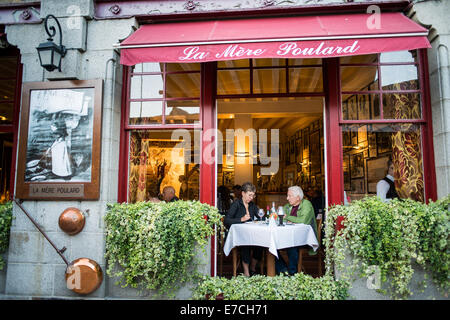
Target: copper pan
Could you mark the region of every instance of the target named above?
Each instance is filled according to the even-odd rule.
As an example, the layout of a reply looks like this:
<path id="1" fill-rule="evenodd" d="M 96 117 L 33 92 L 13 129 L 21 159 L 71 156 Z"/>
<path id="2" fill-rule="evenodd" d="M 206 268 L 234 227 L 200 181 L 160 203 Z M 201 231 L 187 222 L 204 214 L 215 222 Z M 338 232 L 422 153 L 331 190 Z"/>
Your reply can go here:
<path id="1" fill-rule="evenodd" d="M 87 258 L 80 258 L 73 261 L 67 266 L 65 276 L 67 288 L 77 293 L 82 295 L 86 295 L 91 293 L 98 289 L 102 282 L 103 278 L 103 273 L 101 268 L 99 264 L 95 261 L 91 259 Z"/>
<path id="2" fill-rule="evenodd" d="M 73 207 L 69 207 L 62 212 L 59 218 L 59 227 L 65 232 L 70 235 L 75 235 L 82 231 L 84 227 L 85 223 L 85 218 L 83 213 L 78 209 Z"/>

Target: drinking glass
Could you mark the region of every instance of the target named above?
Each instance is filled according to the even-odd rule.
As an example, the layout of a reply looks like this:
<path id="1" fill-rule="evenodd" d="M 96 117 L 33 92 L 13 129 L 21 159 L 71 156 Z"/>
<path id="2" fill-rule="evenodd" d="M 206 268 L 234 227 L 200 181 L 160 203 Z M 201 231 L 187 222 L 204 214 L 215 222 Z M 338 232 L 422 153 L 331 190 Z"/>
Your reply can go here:
<path id="1" fill-rule="evenodd" d="M 279 220 L 279 226 L 284 226 L 283 222 L 283 218 L 285 213 L 283 207 L 281 206 L 279 206 L 277 214 L 278 214 Z"/>
<path id="2" fill-rule="evenodd" d="M 261 222 L 262 220 L 262 219 L 265 214 L 264 210 L 263 209 L 259 209 L 258 213 L 258 217 L 259 215 Z"/>

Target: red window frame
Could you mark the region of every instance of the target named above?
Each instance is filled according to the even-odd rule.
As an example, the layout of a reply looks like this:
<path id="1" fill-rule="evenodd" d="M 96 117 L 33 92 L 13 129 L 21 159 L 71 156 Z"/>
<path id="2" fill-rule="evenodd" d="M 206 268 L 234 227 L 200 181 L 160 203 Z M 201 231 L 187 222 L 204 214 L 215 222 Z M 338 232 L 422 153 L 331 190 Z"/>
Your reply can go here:
<path id="1" fill-rule="evenodd" d="M 202 63 L 200 73 L 201 79 L 200 98 L 200 122 L 196 124 L 165 124 L 143 125 L 129 125 L 129 98 L 131 78 L 131 67 L 124 67 L 123 77 L 121 119 L 120 148 L 118 190 L 118 203 L 128 202 L 128 172 L 129 146 L 130 132 L 133 130 L 154 130 L 177 129 L 196 129 L 204 131 L 216 129 L 216 107 L 215 103 L 216 81 L 216 73 L 217 67 L 214 61 L 209 63 Z M 215 172 L 216 164 L 214 159 L 213 163 L 208 163 L 204 161 L 200 162 L 199 193 L 200 201 L 215 206 L 216 189 Z M 215 276 L 215 257 L 216 253 L 215 236 L 211 236 L 211 276 Z M 212 143 L 215 143 L 214 136 L 208 137 L 202 134 L 201 145 L 201 158 L 206 146 Z M 216 154 L 213 154 L 213 160 Z"/>
<path id="2" fill-rule="evenodd" d="M 317 96 L 324 97 L 325 95 L 325 89 L 323 86 L 323 91 L 319 92 L 290 92 L 290 82 L 289 71 L 294 69 L 315 68 L 323 68 L 323 64 L 299 65 L 294 64 L 290 65 L 288 61 L 293 59 L 278 59 L 280 60 L 284 60 L 285 65 L 271 66 L 258 66 L 254 65 L 254 59 L 244 59 L 249 61 L 249 66 L 241 67 L 217 67 L 217 71 L 224 71 L 229 70 L 238 71 L 249 70 L 249 89 L 250 89 L 249 93 L 237 94 L 217 94 L 217 98 L 248 98 L 281 97 L 313 97 Z M 254 93 L 254 88 L 253 77 L 255 70 L 272 70 L 275 69 L 285 70 L 285 81 L 286 91 L 282 93 Z M 316 59 L 322 61 L 325 59 Z"/>
<path id="3" fill-rule="evenodd" d="M 13 197 L 15 190 L 15 179 L 14 179 L 16 171 L 16 159 L 18 136 L 19 120 L 20 108 L 23 65 L 21 62 L 21 58 L 19 50 L 15 48 L 10 48 L 6 54 L 1 57 L 10 57 L 17 58 L 17 61 L 15 78 L 10 78 L 0 77 L 1 80 L 10 80 L 15 81 L 15 89 L 14 96 L 13 100 L 3 101 L 6 102 L 13 102 L 13 118 L 11 124 L 4 124 L 0 125 L 0 133 L 12 133 L 13 137 L 13 144 L 11 161 L 10 180 L 9 190 L 11 199 Z M 3 34 L 2 37 L 6 37 Z"/>
<path id="4" fill-rule="evenodd" d="M 429 89 L 428 66 L 427 53 L 426 49 L 419 49 L 417 52 L 417 62 L 405 63 L 380 63 L 380 53 L 376 63 L 368 64 L 342 64 L 342 66 L 377 66 L 378 70 L 378 80 L 379 86 L 378 90 L 364 91 L 341 91 L 340 66 L 339 58 L 328 60 L 328 85 L 330 87 L 326 90 L 328 99 L 327 104 L 327 112 L 329 124 L 327 128 L 329 131 L 327 143 L 330 148 L 328 151 L 330 155 L 328 168 L 330 173 L 328 181 L 333 180 L 333 184 L 328 183 L 329 191 L 329 204 L 339 204 L 343 202 L 342 140 L 341 133 L 341 126 L 348 124 L 373 124 L 396 123 L 414 123 L 420 125 L 421 131 L 421 139 L 423 163 L 425 192 L 425 201 L 436 200 L 437 194 L 434 155 L 432 123 L 431 112 L 431 105 Z M 382 97 L 383 93 L 420 93 L 422 119 L 383 119 L 383 101 Z M 341 98 L 343 94 L 367 94 L 370 93 L 380 94 L 380 119 L 346 120 L 342 119 L 342 107 Z M 418 73 L 419 88 L 415 90 L 382 90 L 381 67 L 387 65 L 417 65 Z M 331 158 L 331 154 L 334 154 L 339 151 L 338 161 Z M 335 144 L 339 145 L 338 149 Z"/>

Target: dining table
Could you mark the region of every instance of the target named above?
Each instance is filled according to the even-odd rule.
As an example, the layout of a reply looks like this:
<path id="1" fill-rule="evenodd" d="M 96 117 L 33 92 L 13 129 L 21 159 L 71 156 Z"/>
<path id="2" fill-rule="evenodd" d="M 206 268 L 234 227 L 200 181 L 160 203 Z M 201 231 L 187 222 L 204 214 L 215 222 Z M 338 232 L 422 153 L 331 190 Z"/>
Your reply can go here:
<path id="1" fill-rule="evenodd" d="M 286 222 L 282 225 L 269 224 L 265 221 L 249 221 L 249 222 L 233 224 L 230 228 L 224 246 L 224 253 L 227 257 L 234 248 L 240 246 L 257 246 L 266 248 L 266 264 L 268 276 L 275 276 L 275 258 L 278 258 L 278 250 L 293 247 L 308 245 L 315 251 L 318 249 L 319 245 L 314 231 L 310 225 Z"/>

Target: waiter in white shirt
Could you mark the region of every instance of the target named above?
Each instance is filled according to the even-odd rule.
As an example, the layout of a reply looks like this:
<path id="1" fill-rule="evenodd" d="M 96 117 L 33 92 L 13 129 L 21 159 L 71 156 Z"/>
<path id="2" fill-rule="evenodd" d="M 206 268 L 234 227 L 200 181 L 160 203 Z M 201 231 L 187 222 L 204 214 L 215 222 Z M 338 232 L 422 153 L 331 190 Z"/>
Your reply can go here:
<path id="1" fill-rule="evenodd" d="M 381 199 L 386 202 L 399 197 L 396 191 L 394 181 L 394 165 L 393 163 L 390 159 L 387 164 L 388 166 L 388 172 L 385 178 L 384 178 L 377 183 L 377 187 L 376 188 L 377 192 L 377 196 Z"/>

